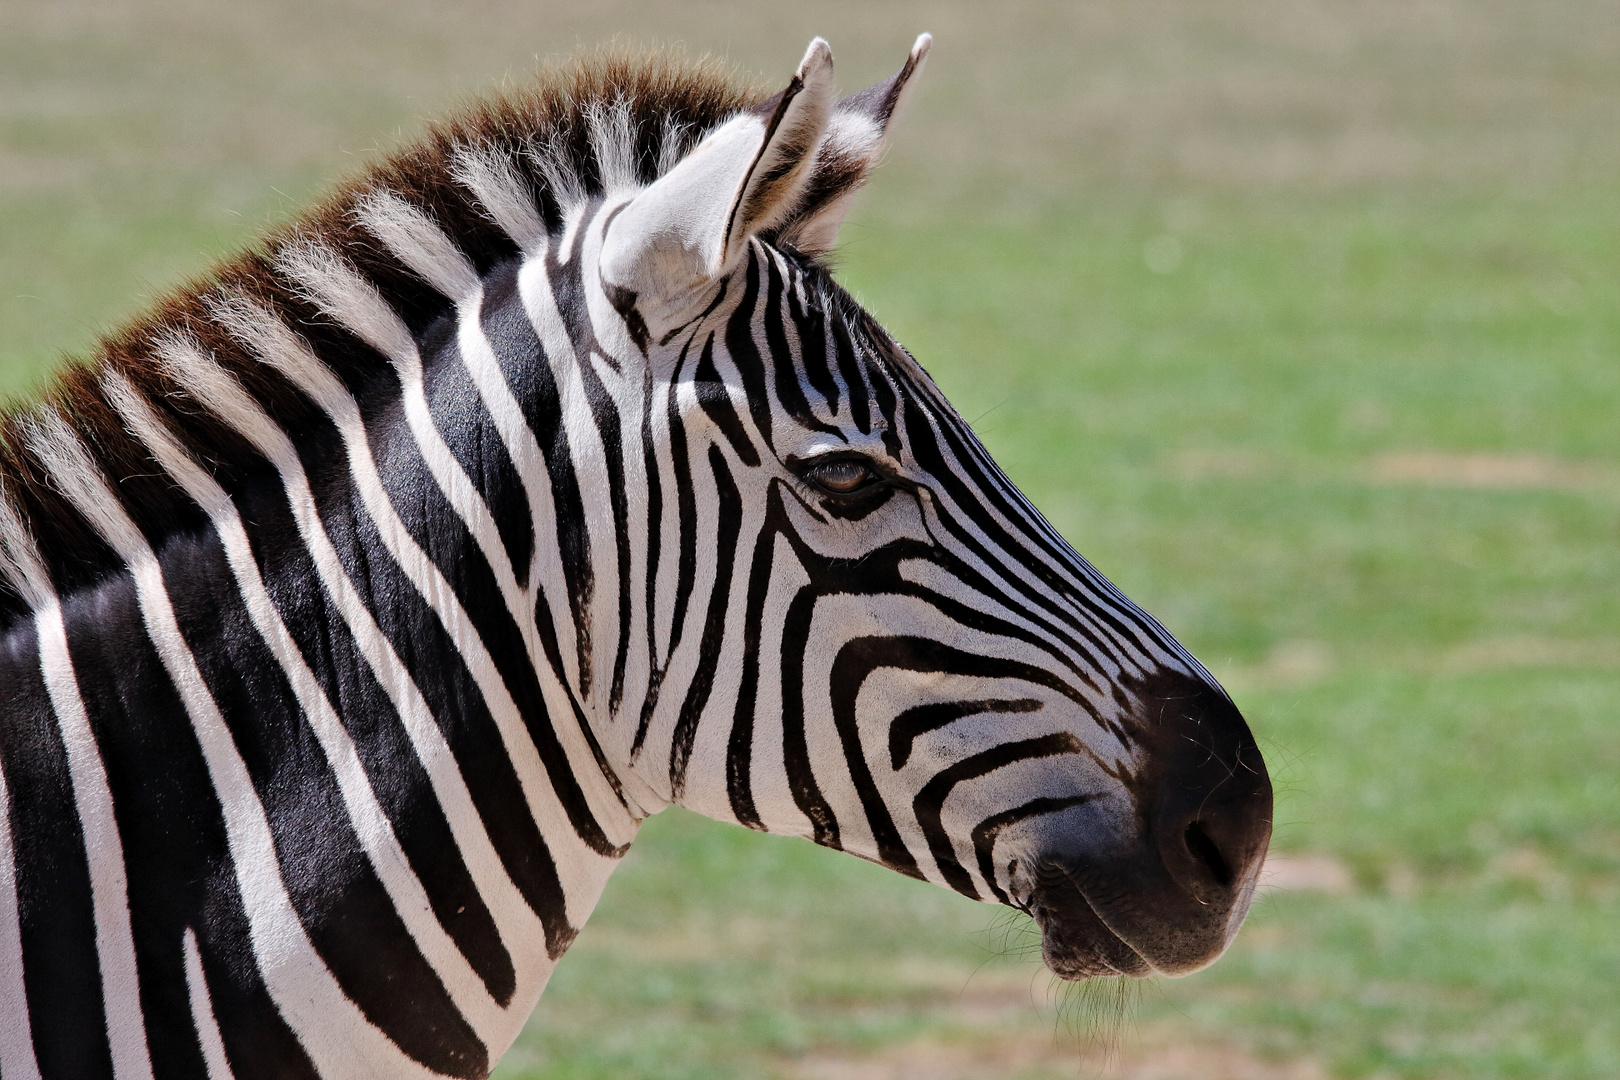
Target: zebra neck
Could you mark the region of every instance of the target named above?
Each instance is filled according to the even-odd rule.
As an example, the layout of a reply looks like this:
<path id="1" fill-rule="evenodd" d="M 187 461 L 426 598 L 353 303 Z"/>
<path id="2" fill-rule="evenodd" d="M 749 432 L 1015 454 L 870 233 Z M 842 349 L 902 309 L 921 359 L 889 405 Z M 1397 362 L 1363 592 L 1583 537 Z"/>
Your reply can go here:
<path id="1" fill-rule="evenodd" d="M 143 455 L 194 508 L 184 526 L 159 535 L 139 527 L 80 433 L 53 411 L 33 427 L 28 451 L 117 561 L 94 586 L 58 593 L 14 510 L 1 522 L 8 573 L 24 584 L 32 611 L 0 676 L 23 703 L 0 744 L 8 791 L 30 791 L 32 813 L 74 822 L 91 901 L 83 925 L 45 932 L 27 897 L 54 895 L 37 834 L 15 833 L 17 937 L 25 959 L 79 934 L 101 956 L 100 1017 L 142 1016 L 136 949 L 172 952 L 177 968 L 207 974 L 192 990 L 193 1017 L 240 1014 L 234 1005 L 200 1007 L 220 978 L 261 990 L 321 1074 L 350 1075 L 367 1059 L 391 1064 L 390 1075 L 481 1075 L 516 1034 L 557 961 L 582 926 L 643 816 L 591 721 L 616 694 L 600 641 L 616 642 L 621 550 L 607 485 L 617 454 L 613 387 L 588 382 L 602 362 L 576 345 L 545 259 L 506 266 L 455 300 L 453 333 L 429 351 L 341 259 L 309 251 L 302 280 L 340 322 L 386 358 L 395 377 L 356 389 L 278 314 L 244 297 L 225 297 L 212 314 L 248 357 L 206 348 L 176 333 L 157 344 L 164 369 L 197 405 L 253 448 L 254 459 L 215 475 L 193 458 L 168 413 L 115 368 L 102 372 L 98 392 Z M 301 409 L 267 402 L 245 388 L 243 361 L 264 363 L 299 390 Z M 148 1058 L 140 1022 L 110 1026 L 86 1016 L 90 1030 L 108 1029 L 115 1061 Z M 156 747 L 177 791 L 168 807 L 146 799 Z M 439 1026 L 416 1031 L 387 1017 L 405 999 Z M 36 736 L 79 754 L 60 762 L 24 752 Z"/>

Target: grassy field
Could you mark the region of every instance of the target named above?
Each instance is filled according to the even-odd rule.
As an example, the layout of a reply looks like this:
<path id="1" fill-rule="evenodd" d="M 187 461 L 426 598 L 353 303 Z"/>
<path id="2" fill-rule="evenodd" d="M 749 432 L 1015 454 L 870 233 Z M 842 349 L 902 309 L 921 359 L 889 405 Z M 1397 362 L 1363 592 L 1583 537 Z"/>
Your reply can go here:
<path id="1" fill-rule="evenodd" d="M 934 373 L 1010 471 L 1076 546 L 1162 619 L 1226 681 L 1262 739 L 1279 786 L 1277 882 L 1224 960 L 1190 979 L 1066 994 L 1042 976 L 1027 925 L 853 859 L 670 812 L 650 822 L 500 1076 L 949 1080 L 985 1077 L 1612 1077 L 1620 1073 L 1620 304 L 1620 23 L 1610 3 L 1016 3 L 992 20 L 972 5 L 607 5 L 586 15 L 543 5 L 304 5 L 285 0 L 227 12 L 167 1 L 18 11 L 0 45 L 0 384 L 15 392 L 147 295 L 203 265 L 430 108 L 552 53 L 619 32 L 723 50 L 755 71 L 785 72 L 811 31 L 828 34 L 850 88 L 891 68 L 916 29 L 933 29 L 940 43 L 894 158 L 845 236 L 841 275 Z M 1115 1032 L 1111 1054 L 1084 1037 L 1097 1025 Z"/>

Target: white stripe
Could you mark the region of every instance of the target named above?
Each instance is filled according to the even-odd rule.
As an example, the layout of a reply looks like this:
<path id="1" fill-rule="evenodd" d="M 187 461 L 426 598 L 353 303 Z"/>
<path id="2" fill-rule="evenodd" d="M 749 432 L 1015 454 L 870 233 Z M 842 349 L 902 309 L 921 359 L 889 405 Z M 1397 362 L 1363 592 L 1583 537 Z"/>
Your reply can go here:
<path id="1" fill-rule="evenodd" d="M 269 994 L 322 1075 L 333 1078 L 430 1077 L 436 1075 L 403 1053 L 345 994 L 311 942 L 285 888 L 269 822 L 250 775 L 175 618 L 157 558 L 107 486 L 78 439 L 58 415 L 48 414 L 36 428 L 36 439 L 53 480 L 125 562 L 133 576 L 145 627 L 193 725 L 224 816 L 228 841 L 258 963 Z M 54 615 L 55 635 L 65 648 L 59 610 L 40 614 L 41 622 Z"/>
<path id="2" fill-rule="evenodd" d="M 438 617 L 474 679 L 499 732 L 533 817 L 547 840 L 565 896 L 569 925 L 582 925 L 616 861 L 597 854 L 573 830 L 515 701 L 450 583 L 412 537 L 390 501 L 371 454 L 358 405 L 332 373 L 274 316 L 258 308 L 252 318 L 233 319 L 229 327 L 267 362 L 296 383 L 326 411 L 342 437 L 356 489 L 392 557 Z M 419 752 L 430 772 L 436 765 L 464 791 L 465 781 L 423 702 Z M 317 569 L 354 593 L 324 532 L 313 516 L 306 542 L 317 555 Z M 540 943 L 529 924 L 507 924 L 502 933 L 514 951 Z M 269 455 L 278 466 L 288 454 L 287 469 L 302 469 L 289 443 Z M 410 676 L 389 648 L 379 657 L 398 668 L 389 677 L 410 682 Z M 356 594 L 344 606 L 352 605 L 369 620 L 369 612 Z M 568 708 L 565 701 L 547 701 L 548 708 Z M 261 412 L 253 424 L 273 424 Z M 381 640 L 381 630 L 367 629 Z M 237 306 L 238 314 L 254 310 Z M 447 814 L 458 806 L 450 801 Z M 193 362 L 209 363 L 194 355 Z"/>
<path id="3" fill-rule="evenodd" d="M 536 543 L 532 579 L 560 583 L 566 580 L 557 543 L 547 541 L 556 538 L 555 499 L 541 449 L 499 367 L 499 363 L 481 327 L 479 315 L 483 295 L 481 289 L 458 306 L 458 343 L 464 366 L 482 400 L 516 470 L 530 507 Z M 535 601 L 533 592 L 520 589 L 503 545 L 499 547 L 498 561 L 491 559 L 515 618 L 527 607 L 528 612 L 517 620 L 531 637 L 536 636 L 532 614 Z M 576 655 L 573 620 L 570 616 L 557 627 L 558 646 L 566 657 Z M 494 529 L 493 519 L 479 522 L 480 527 Z"/>
<path id="4" fill-rule="evenodd" d="M 531 142 L 529 157 L 541 174 L 546 187 L 560 206 L 566 209 L 586 201 L 588 197 L 583 182 L 571 163 L 572 153 L 565 145 L 560 133 L 554 132 L 544 141 Z"/>
<path id="5" fill-rule="evenodd" d="M 308 246 L 286 250 L 278 261 L 282 269 L 307 289 L 322 308 L 390 358 L 402 385 L 405 416 L 423 459 L 452 507 L 475 534 L 480 522 L 494 522 L 482 497 L 444 441 L 435 424 L 426 400 L 421 360 L 406 326 L 380 296 L 348 265 L 327 249 Z M 607 780 L 570 708 L 556 693 L 546 693 L 551 725 L 567 756 L 569 769 L 585 797 L 588 809 L 613 844 L 622 846 L 634 838 L 638 823 Z M 433 592 L 423 592 L 431 604 L 440 601 Z M 460 271 L 445 271 L 449 278 L 462 278 Z M 437 609 L 441 618 L 448 620 L 448 612 Z M 441 596 L 454 602 L 453 591 Z"/>
<path id="6" fill-rule="evenodd" d="M 534 520 L 536 573 L 539 579 L 560 583 L 565 580 L 558 544 L 540 542 L 547 536 L 555 536 L 555 502 L 543 455 L 480 327 L 482 284 L 470 264 L 466 264 L 444 236 L 416 212 L 402 205 L 388 207 L 390 224 L 367 217 L 368 224 L 410 266 L 458 305 L 458 342 L 465 366 L 519 475 Z M 506 547 L 486 503 L 474 491 L 472 497 L 462 496 L 456 508 L 494 572 L 510 613 L 524 634 L 532 657 L 541 656 L 533 618 L 534 594 L 520 587 Z M 316 389 L 309 376 L 289 374 L 320 402 L 334 397 L 326 388 L 331 377 L 327 372 Z M 559 646 L 565 656 L 576 655 L 571 617 L 558 626 Z M 440 486 L 455 504 L 462 488 L 448 468 Z M 420 382 L 419 361 L 404 366 L 418 370 L 401 374 L 402 380 Z M 277 319 L 260 309 L 254 326 Z M 301 368 L 325 369 L 311 354 Z M 295 345 L 279 352 L 304 353 Z M 545 237 L 541 236 L 540 258 L 544 256 Z M 435 442 L 435 426 L 426 438 Z M 348 395 L 339 385 L 338 392 L 347 400 Z M 441 457 L 436 444 L 432 457 Z"/>
<path id="7" fill-rule="evenodd" d="M 476 270 L 450 239 L 422 212 L 387 190 L 376 190 L 363 197 L 355 207 L 355 213 L 367 229 L 375 235 L 412 270 L 445 296 L 455 299 L 468 295 L 479 289 L 480 279 Z"/>
<path id="8" fill-rule="evenodd" d="M 234 1080 L 211 1001 L 195 933 L 189 925 L 184 932 L 183 944 L 187 985 L 194 1026 L 197 1033 L 204 1060 L 208 1080 Z"/>
<path id="9" fill-rule="evenodd" d="M 532 581 L 563 582 L 568 579 L 561 560 L 561 543 L 552 542 L 558 535 L 555 498 L 543 453 L 506 378 L 481 323 L 483 295 L 481 288 L 458 300 L 458 352 L 516 471 L 530 506 L 536 544 Z M 592 537 L 592 551 L 614 556 L 594 577 L 591 648 L 594 656 L 605 660 L 614 656 L 618 645 L 618 589 L 628 584 L 619 581 L 615 532 L 605 537 Z M 579 685 L 577 665 L 578 649 L 572 612 L 552 613 L 560 654 L 571 669 L 574 685 Z M 510 603 L 522 603 L 531 614 L 519 620 L 530 640 L 531 656 L 542 655 L 532 613 L 537 597 L 518 588 L 515 577 L 503 577 L 503 591 L 511 590 Z M 611 664 L 598 663 L 593 670 L 593 686 L 581 687 L 600 715 L 608 715 Z M 609 386 L 620 380 L 615 373 L 601 372 Z M 565 602 L 566 590 L 554 588 L 555 599 Z M 588 491 L 592 484 L 583 476 L 580 484 Z M 634 772 L 620 781 L 635 784 Z M 543 264 L 544 251 L 530 262 Z M 588 507 L 587 518 L 599 507 Z M 576 472 L 586 462 L 575 461 Z M 627 459 L 626 482 L 630 479 Z"/>
<path id="10" fill-rule="evenodd" d="M 661 177 L 670 171 L 685 154 L 688 146 L 688 136 L 691 132 L 691 126 L 678 120 L 674 112 L 665 116 L 661 135 L 657 168 L 657 175 Z"/>
<path id="11" fill-rule="evenodd" d="M 562 234 L 554 248 L 557 261 L 562 266 L 567 266 L 573 257 L 574 247 L 579 231 L 591 216 L 591 207 L 587 204 L 570 206 L 564 221 Z"/>
<path id="12" fill-rule="evenodd" d="M 556 536 L 555 500 L 544 456 L 481 325 L 483 288 L 475 269 L 442 231 L 420 211 L 387 193 L 376 193 L 359 210 L 364 222 L 402 261 L 457 305 L 459 354 L 519 476 L 529 506 L 536 540 L 528 590 L 520 587 L 497 528 L 482 499 L 475 496 L 456 506 L 495 574 L 504 599 L 536 662 L 550 712 L 557 717 L 572 712 L 562 688 L 554 685 L 540 660 L 543 651 L 533 616 L 539 581 L 567 581 Z M 592 614 L 594 655 L 613 657 L 618 646 L 618 589 L 628 584 L 619 580 L 616 559 L 609 572 L 596 575 Z M 579 686 L 578 648 L 572 611 L 551 612 L 566 679 Z M 665 802 L 632 771 L 618 779 L 641 817 Z M 521 197 L 509 172 L 502 181 L 474 174 L 465 182 L 496 187 L 483 193 L 492 203 L 506 205 Z M 608 713 L 612 668 L 598 664 L 592 686 L 582 688 L 601 716 Z M 583 463 L 601 462 L 600 433 L 580 420 L 573 427 L 573 438 L 588 430 Z M 529 262 L 543 264 L 549 240 L 536 216 Z M 604 525 L 598 504 L 587 512 L 596 519 L 596 550 L 616 550 L 616 544 L 603 542 L 603 528 L 614 540 L 611 518 Z M 574 417 L 591 416 L 577 370 L 572 370 Z M 405 359 L 401 377 L 408 387 L 420 380 L 420 361 L 414 356 Z M 574 743 L 569 761 L 576 775 L 589 776 L 592 763 L 579 757 L 584 748 Z M 447 466 L 440 486 L 454 503 L 460 486 Z M 600 369 L 598 375 L 625 401 L 621 375 Z M 420 437 L 430 444 L 438 437 L 427 418 Z M 627 478 L 640 467 L 639 454 L 626 459 Z M 431 464 L 439 447 L 423 448 Z M 637 414 L 632 409 L 620 409 L 627 423 Z M 617 432 L 628 447 L 637 441 Z M 420 415 L 429 417 L 424 395 Z M 567 594 L 559 588 L 554 597 L 561 602 Z M 509 206 L 501 212 L 507 216 L 518 213 Z"/>
<path id="13" fill-rule="evenodd" d="M 675 635 L 684 628 L 674 626 L 674 613 L 679 583 L 678 565 L 681 527 L 678 492 L 681 486 L 689 484 L 689 479 L 676 473 L 673 452 L 654 454 L 653 464 L 661 494 L 661 518 L 648 523 L 648 532 L 655 530 L 660 538 L 658 565 L 653 567 L 649 553 L 647 573 L 654 575 L 654 590 L 647 618 L 654 628 L 650 646 L 655 653 L 648 658 L 651 665 L 668 664 Z M 686 436 L 677 419 L 672 420 L 670 413 L 678 409 L 680 391 L 667 379 L 655 380 L 646 405 L 649 437 L 655 446 L 665 447 Z"/>
<path id="14" fill-rule="evenodd" d="M 1000 483 L 1008 502 L 1024 511 L 1024 519 L 1009 519 L 987 498 L 978 503 L 1016 543 L 1029 545 L 1023 557 L 989 538 L 963 508 L 954 504 L 942 488 L 934 493 L 940 504 L 932 508 L 937 514 L 944 505 L 959 525 L 993 553 L 994 562 L 982 568 L 1007 594 L 1031 593 L 1047 598 L 1069 612 L 1071 619 L 1090 628 L 1099 639 L 1112 644 L 1119 667 L 1146 673 L 1165 666 L 1190 670 L 1198 666 L 1184 650 L 1166 652 L 1146 634 L 1129 629 L 1142 627 L 1144 616 L 1132 601 L 1069 549 L 1076 565 L 1067 565 L 1036 550 L 1036 537 L 1061 550 L 1069 546 L 1012 484 L 996 480 L 999 471 L 993 459 L 964 421 L 958 433 L 971 461 L 961 461 L 945 436 L 945 428 L 956 413 L 927 376 L 918 370 L 913 377 L 934 408 L 923 411 L 940 452 L 950 460 L 950 467 L 958 476 L 978 471 L 992 483 Z M 1036 563 L 1063 574 L 1080 598 L 1057 597 L 1030 567 Z M 895 419 L 902 440 L 910 443 L 903 410 Z M 953 537 L 935 521 L 941 543 Z M 1128 629 L 1116 631 L 1104 614 Z M 1160 633 L 1168 642 L 1175 639 L 1160 627 Z M 895 393 L 905 395 L 904 387 L 894 386 Z M 973 562 L 970 553 L 958 552 Z"/>
<path id="15" fill-rule="evenodd" d="M 342 567 L 341 560 L 321 522 L 305 471 L 289 438 L 216 362 L 204 357 L 192 346 L 169 341 L 159 348 L 172 374 L 199 400 L 256 445 L 280 473 L 295 522 L 320 578 L 360 651 L 395 708 L 429 779 L 480 893 L 488 900 L 493 915 L 506 923 L 501 934 L 519 972 L 550 961 L 531 957 L 533 952 L 544 958 L 544 932 L 508 877 L 482 824 L 464 777 L 419 688 Z"/>
<path id="16" fill-rule="evenodd" d="M 32 534 L 21 518 L 3 484 L 0 484 L 0 572 L 32 609 L 39 609 L 54 601 L 54 592 L 47 572 L 40 557 Z"/>
<path id="17" fill-rule="evenodd" d="M 611 305 L 594 274 L 584 277 L 587 295 L 584 317 L 591 326 L 598 348 L 589 351 L 588 361 L 617 405 L 619 429 L 613 433 L 620 447 L 629 565 L 619 586 L 627 592 L 629 619 L 623 645 L 626 659 L 621 699 L 617 712 L 602 711 L 610 719 L 602 738 L 618 740 L 608 745 L 616 760 L 628 760 L 657 657 L 647 646 L 649 621 L 657 609 L 646 602 L 646 587 L 653 578 L 649 563 L 652 537 L 661 524 L 650 520 L 649 467 L 656 472 L 661 459 L 673 459 L 671 453 L 653 454 L 650 463 L 644 447 L 646 413 L 655 404 L 650 390 L 655 374 L 644 360 L 623 316 Z M 597 263 L 612 210 L 604 208 L 583 240 L 583 257 L 588 266 Z M 624 785 L 649 812 L 666 805 L 635 769 L 625 769 Z M 612 357 L 629 358 L 616 371 Z M 616 557 L 611 570 L 618 570 Z"/>
<path id="18" fill-rule="evenodd" d="M 106 1022 L 115 1078 L 141 1080 L 152 1077 L 139 992 L 138 971 L 129 914 L 126 869 L 107 778 L 72 666 L 60 604 L 32 536 L 8 497 L 0 490 L 0 567 L 34 610 L 42 674 L 68 758 L 69 775 L 82 832 L 92 892 L 92 908 Z M 35 450 L 48 467 L 54 463 L 48 447 Z M 20 928 L 16 971 L 21 986 Z M 17 1007 L 27 1014 L 26 996 L 19 995 Z M 10 865 L 10 843 L 8 830 L 6 860 Z M 15 876 L 10 881 L 14 904 Z"/>
<path id="19" fill-rule="evenodd" d="M 584 385 L 579 365 L 567 327 L 557 309 L 545 259 L 530 259 L 519 272 L 519 293 L 556 382 L 564 429 L 583 502 L 590 551 L 607 553 L 616 551 L 616 527 L 609 498 L 591 496 L 592 491 L 608 491 L 605 450 Z M 616 644 L 619 581 L 615 564 L 607 563 L 596 577 L 590 612 L 593 654 L 607 662 L 614 654 L 611 647 Z M 604 684 L 601 689 L 582 686 L 582 690 L 606 702 L 606 683 L 611 677 L 610 662 L 593 665 L 593 682 Z M 572 623 L 565 594 L 559 597 L 565 607 L 560 617 Z M 575 685 L 580 685 L 578 671 L 574 672 Z"/>
<path id="20" fill-rule="evenodd" d="M 558 545 L 540 542 L 544 536 L 555 535 L 554 500 L 542 453 L 482 331 L 479 320 L 483 284 L 472 267 L 441 232 L 415 210 L 395 199 L 374 198 L 361 213 L 369 228 L 379 236 L 399 258 L 458 306 L 458 341 L 464 365 L 479 392 L 518 474 L 536 524 L 536 556 L 541 579 L 554 582 L 565 581 Z M 534 638 L 533 596 L 520 588 L 495 522 L 481 498 L 472 498 L 458 508 L 496 574 L 511 614 L 530 639 Z M 406 382 L 420 382 L 420 360 L 413 356 L 395 362 Z M 571 617 L 559 627 L 559 644 L 566 656 L 575 655 Z M 454 502 L 451 491 L 460 487 L 453 474 L 441 485 Z M 538 656 L 538 641 L 530 640 L 531 655 Z M 539 255 L 543 259 L 545 238 L 542 234 Z M 426 437 L 436 442 L 436 427 Z"/>
<path id="21" fill-rule="evenodd" d="M 434 913 L 428 895 L 407 858 L 365 772 L 353 742 L 285 624 L 262 579 L 243 523 L 227 493 L 183 451 L 121 374 L 111 372 L 104 376 L 104 388 L 126 424 L 208 515 L 218 533 L 250 619 L 288 679 L 332 769 L 357 837 L 405 926 L 464 1017 L 479 1032 L 503 1031 L 508 1019 Z M 514 886 L 500 873 L 507 901 L 523 906 Z M 532 937 L 516 941 L 527 945 L 540 927 L 532 919 L 520 928 Z"/>
<path id="22" fill-rule="evenodd" d="M 0 1076 L 7 1080 L 39 1080 L 40 1074 L 34 1051 L 24 977 L 15 857 L 10 828 L 10 799 L 3 770 L 0 770 Z"/>
<path id="23" fill-rule="evenodd" d="M 604 190 L 610 195 L 638 187 L 634 161 L 636 147 L 628 98 L 619 96 L 607 104 L 599 100 L 586 103 L 584 110 L 593 152 L 597 160 L 597 171 Z"/>
<path id="24" fill-rule="evenodd" d="M 479 325 L 483 286 L 474 266 L 425 214 L 386 191 L 369 196 L 356 211 L 364 223 L 399 259 L 457 305 L 461 356 L 516 467 L 535 516 L 537 532 L 554 505 L 548 477 L 542 482 L 544 459 Z M 606 489 L 605 455 L 567 332 L 548 344 L 562 399 L 562 411 L 576 470 L 605 469 L 600 481 Z M 595 574 L 591 613 L 592 654 L 603 659 L 616 655 L 619 576 L 615 560 L 610 572 Z M 616 529 L 605 500 L 588 500 L 585 510 L 592 551 L 616 551 Z M 575 686 L 605 713 L 611 681 L 611 664 L 595 664 L 591 686 L 582 686 L 577 669 L 572 673 Z M 427 458 L 438 454 L 438 435 L 422 393 L 418 437 Z M 410 399 L 417 397 L 421 381 L 421 362 L 414 350 L 408 357 L 395 358 Z M 543 579 L 558 582 L 565 580 L 555 545 L 537 543 L 555 565 L 542 568 Z M 593 135 L 613 127 L 617 115 L 627 126 L 629 114 L 608 109 L 593 126 Z M 595 760 L 569 759 L 576 776 L 587 777 Z M 543 252 L 519 272 L 526 278 L 529 266 L 544 266 Z M 532 628 L 533 619 L 515 614 L 520 626 Z M 530 633 L 531 656 L 539 657 L 538 643 Z M 566 662 L 579 656 L 576 648 L 562 652 Z M 588 471 L 581 479 L 581 487 L 591 487 Z M 572 626 L 572 616 L 553 623 Z M 604 812 L 593 804 L 593 811 L 600 821 Z M 480 497 L 476 507 L 487 515 Z"/>
<path id="25" fill-rule="evenodd" d="M 42 670 L 66 751 L 76 806 L 81 823 L 91 879 L 96 945 L 100 964 L 107 1028 L 115 1078 L 148 1080 L 152 1075 L 140 997 L 136 958 L 128 906 L 126 868 L 106 773 L 77 683 L 70 656 L 61 606 L 53 602 L 35 613 Z"/>
<path id="26" fill-rule="evenodd" d="M 497 225 L 528 254 L 543 251 L 547 240 L 547 231 L 532 197 L 516 174 L 513 164 L 505 154 L 491 146 L 464 145 L 457 148 L 452 155 L 451 175 L 469 189 Z"/>

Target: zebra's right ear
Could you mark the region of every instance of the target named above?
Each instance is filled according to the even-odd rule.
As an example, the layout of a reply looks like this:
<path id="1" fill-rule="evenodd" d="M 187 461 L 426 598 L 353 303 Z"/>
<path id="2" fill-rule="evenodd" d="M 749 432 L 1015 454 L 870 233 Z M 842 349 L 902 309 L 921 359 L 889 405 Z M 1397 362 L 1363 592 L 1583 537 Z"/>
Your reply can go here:
<path id="1" fill-rule="evenodd" d="M 621 310 L 676 307 L 733 267 L 753 234 L 781 223 L 798 204 L 829 121 L 833 103 L 833 61 L 829 45 L 820 37 L 813 39 L 790 85 L 759 112 L 738 115 L 712 132 L 677 165 L 622 207 L 607 225 L 599 261 L 601 279 L 611 301 Z"/>
<path id="2" fill-rule="evenodd" d="M 902 67 L 888 79 L 836 103 L 818 154 L 815 169 L 791 218 L 782 226 L 780 239 L 800 251 L 817 257 L 830 252 L 855 196 L 883 156 L 889 140 L 893 119 L 898 113 L 925 62 L 932 43 L 930 33 L 919 34 Z"/>

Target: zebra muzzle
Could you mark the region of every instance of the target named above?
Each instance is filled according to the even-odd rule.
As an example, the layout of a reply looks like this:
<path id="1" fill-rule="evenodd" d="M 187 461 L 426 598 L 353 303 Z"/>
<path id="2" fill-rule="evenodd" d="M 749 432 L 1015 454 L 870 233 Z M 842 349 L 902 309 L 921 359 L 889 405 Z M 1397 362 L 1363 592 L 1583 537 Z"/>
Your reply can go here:
<path id="1" fill-rule="evenodd" d="M 1269 778 L 1248 726 L 1226 695 L 1203 681 L 1167 673 L 1134 688 L 1139 704 L 1132 732 L 1140 748 L 1137 769 L 1126 779 L 1124 798 L 1100 798 L 1048 818 L 1041 831 L 1026 906 L 1042 928 L 1044 959 L 1053 972 L 1071 981 L 1101 975 L 1188 974 L 1214 961 L 1234 938 L 1248 910 L 1271 833 L 1272 793 Z"/>

